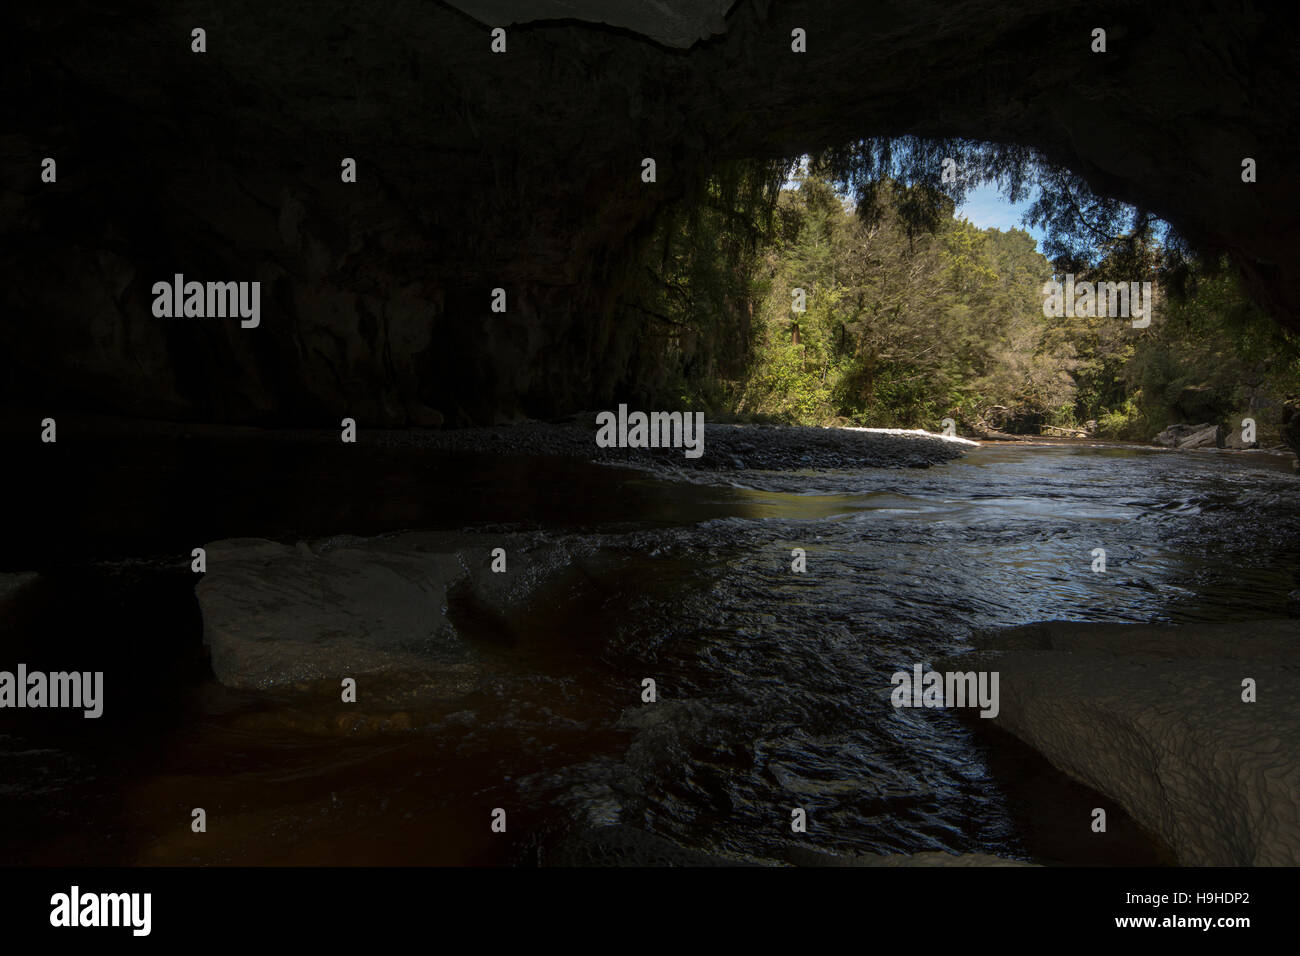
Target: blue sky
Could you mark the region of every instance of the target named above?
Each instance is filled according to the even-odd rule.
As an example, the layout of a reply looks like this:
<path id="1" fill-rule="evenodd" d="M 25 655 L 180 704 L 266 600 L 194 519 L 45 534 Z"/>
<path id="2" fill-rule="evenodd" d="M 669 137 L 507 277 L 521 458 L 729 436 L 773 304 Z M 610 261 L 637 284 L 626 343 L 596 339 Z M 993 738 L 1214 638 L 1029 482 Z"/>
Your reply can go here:
<path id="1" fill-rule="evenodd" d="M 996 228 L 1003 229 L 1020 228 L 1030 233 L 1038 244 L 1040 253 L 1045 235 L 1043 229 L 1023 226 L 1019 220 L 1030 204 L 1027 200 L 1013 206 L 998 190 L 995 185 L 989 184 L 970 190 L 965 202 L 956 209 L 957 216 L 965 218 L 978 228 Z"/>
<path id="2" fill-rule="evenodd" d="M 1024 229 L 1034 238 L 1040 253 L 1045 233 L 1041 228 L 1023 226 L 1020 218 L 1030 205 L 1027 200 L 1014 205 L 1002 195 L 994 184 L 988 184 L 970 190 L 964 203 L 957 208 L 956 214 L 968 220 L 978 228 L 997 228 L 1005 230 L 1016 228 Z M 785 183 L 784 188 L 791 189 L 798 188 L 796 172 Z M 803 157 L 801 163 L 807 163 L 807 157 Z"/>

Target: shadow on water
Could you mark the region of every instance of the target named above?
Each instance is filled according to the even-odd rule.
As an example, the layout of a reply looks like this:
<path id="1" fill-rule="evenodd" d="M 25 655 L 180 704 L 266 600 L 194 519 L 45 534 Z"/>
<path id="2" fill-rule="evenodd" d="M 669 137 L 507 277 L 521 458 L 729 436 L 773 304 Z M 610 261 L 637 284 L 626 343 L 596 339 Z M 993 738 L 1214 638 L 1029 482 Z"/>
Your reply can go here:
<path id="1" fill-rule="evenodd" d="M 4 567 L 44 573 L 0 635 L 6 664 L 105 670 L 106 716 L 98 721 L 9 711 L 0 728 L 7 783 L 0 793 L 0 839 L 10 863 L 498 863 L 536 860 L 545 841 L 575 823 L 630 823 L 700 850 L 778 861 L 789 851 L 788 807 L 800 805 L 815 822 L 804 843 L 833 852 L 975 851 L 1082 864 L 1168 862 L 1168 855 L 1118 813 L 1103 848 L 1078 824 L 1101 797 L 1065 779 L 1034 753 L 945 713 L 897 711 L 889 704 L 890 674 L 961 650 L 972 630 L 1049 619 L 1177 622 L 1290 616 L 1300 553 L 1293 473 L 1266 456 L 1188 455 L 1119 448 L 990 446 L 933 469 L 722 473 L 698 485 L 564 459 L 432 455 L 365 448 L 343 469 L 334 447 L 214 443 L 68 448 L 23 470 L 26 502 L 5 545 Z M 511 530 L 578 542 L 598 557 L 560 575 L 524 605 L 504 613 L 465 593 L 451 596 L 450 618 L 487 664 L 476 690 L 456 699 L 393 703 L 342 705 L 332 685 L 259 695 L 221 688 L 205 668 L 188 549 L 218 537 L 377 534 L 408 528 Z M 645 677 L 656 680 L 660 702 L 648 709 L 639 698 Z M 509 834 L 490 833 L 493 808 L 508 808 Z M 190 811 L 207 809 L 208 834 L 190 832 Z M 807 572 L 791 572 L 793 549 L 806 551 Z M 1106 550 L 1106 573 L 1092 571 L 1095 548 Z"/>

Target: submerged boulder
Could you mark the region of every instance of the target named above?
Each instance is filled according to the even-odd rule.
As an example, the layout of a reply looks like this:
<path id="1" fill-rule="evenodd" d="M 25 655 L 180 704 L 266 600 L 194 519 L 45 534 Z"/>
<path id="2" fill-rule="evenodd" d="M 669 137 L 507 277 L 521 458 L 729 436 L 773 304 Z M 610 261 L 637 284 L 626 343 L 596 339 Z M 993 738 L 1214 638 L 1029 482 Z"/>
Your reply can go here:
<path id="1" fill-rule="evenodd" d="M 1000 710 L 995 722 L 1034 748 L 1064 772 L 1112 799 L 1173 850 L 1181 865 L 1298 865 L 1300 854 L 1300 716 L 1300 621 L 1279 620 L 1253 623 L 1201 624 L 1168 627 L 1050 622 L 975 637 L 977 650 L 954 660 L 963 670 L 979 667 L 1000 672 Z M 1246 703 L 1248 679 L 1257 699 Z"/>

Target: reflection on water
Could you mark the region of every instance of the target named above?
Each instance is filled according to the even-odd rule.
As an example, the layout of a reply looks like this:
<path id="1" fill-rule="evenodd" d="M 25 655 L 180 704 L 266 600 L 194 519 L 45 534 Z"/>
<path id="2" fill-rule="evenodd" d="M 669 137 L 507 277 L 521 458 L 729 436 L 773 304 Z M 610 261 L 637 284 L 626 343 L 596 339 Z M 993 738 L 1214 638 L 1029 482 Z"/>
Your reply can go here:
<path id="1" fill-rule="evenodd" d="M 143 703 L 110 741 L 70 724 L 55 741 L 25 725 L 1 742 L 5 839 L 16 859 L 52 861 L 434 863 L 529 861 L 542 855 L 549 837 L 576 823 L 626 823 L 698 848 L 765 860 L 783 859 L 791 806 L 808 810 L 807 845 L 835 851 L 978 851 L 1018 856 L 1030 853 L 1014 783 L 963 721 L 943 712 L 891 708 L 889 675 L 959 651 L 972 630 L 1050 619 L 1181 622 L 1290 616 L 1300 545 L 1294 502 L 1300 483 L 1286 459 L 1077 446 L 985 446 L 954 463 L 930 469 L 723 474 L 711 486 L 669 482 L 622 470 L 540 460 L 460 468 L 468 487 L 483 479 L 505 496 L 516 482 L 577 486 L 581 494 L 546 506 L 540 520 L 438 487 L 438 501 L 388 501 L 385 512 L 409 517 L 418 508 L 421 527 L 494 526 L 580 542 L 595 558 L 557 581 L 488 634 L 471 615 L 452 618 L 467 640 L 481 642 L 490 675 L 465 699 L 385 706 L 343 708 L 328 690 L 270 698 L 229 692 L 202 678 L 182 680 L 169 707 Z M 495 806 L 509 810 L 509 835 L 492 835 L 486 821 Z M 208 809 L 209 834 L 188 832 L 192 806 Z M 64 607 L 57 627 L 71 634 L 88 611 Z M 646 677 L 656 681 L 660 703 L 639 702 Z M 806 550 L 807 573 L 790 572 L 794 548 Z M 1096 548 L 1106 551 L 1106 574 L 1091 571 Z"/>

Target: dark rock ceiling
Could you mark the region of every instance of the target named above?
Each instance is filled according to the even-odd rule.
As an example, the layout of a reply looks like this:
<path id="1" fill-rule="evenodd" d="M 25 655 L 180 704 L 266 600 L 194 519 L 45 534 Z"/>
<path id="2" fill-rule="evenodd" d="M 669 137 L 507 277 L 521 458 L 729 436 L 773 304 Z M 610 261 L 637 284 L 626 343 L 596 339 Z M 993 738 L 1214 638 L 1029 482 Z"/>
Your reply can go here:
<path id="1" fill-rule="evenodd" d="M 724 158 L 792 155 L 870 134 L 957 136 L 1029 144 L 1088 177 L 1096 189 L 1155 211 L 1201 247 L 1227 251 L 1276 320 L 1300 330 L 1300 193 L 1296 190 L 1300 49 L 1287 7 L 1252 3 L 1082 3 L 951 0 L 694 3 L 585 0 L 352 3 L 228 1 L 50 5 L 13 13 L 0 47 L 5 96 L 0 134 L 0 229 L 5 345 L 1 366 L 6 404 L 198 420 L 334 423 L 345 414 L 377 425 L 426 420 L 433 407 L 458 424 L 503 413 L 551 414 L 606 403 L 635 377 L 633 333 L 611 316 L 621 268 L 657 210 Z M 159 320 L 151 314 L 151 285 L 178 272 L 195 279 L 261 281 L 263 322 Z M 488 30 L 507 27 L 508 53 L 491 53 Z M 1092 27 L 1108 29 L 1109 53 L 1089 52 Z M 509 312 L 489 312 L 491 288 L 507 289 Z M 340 183 L 341 158 L 357 159 L 358 183 Z M 40 183 L 40 161 L 57 158 L 58 183 Z M 658 183 L 640 182 L 640 159 L 657 159 Z M 1258 160 L 1258 183 L 1241 183 L 1241 159 Z M 792 28 L 807 30 L 808 53 L 790 53 Z M 190 52 L 192 28 L 207 30 L 207 53 Z"/>

